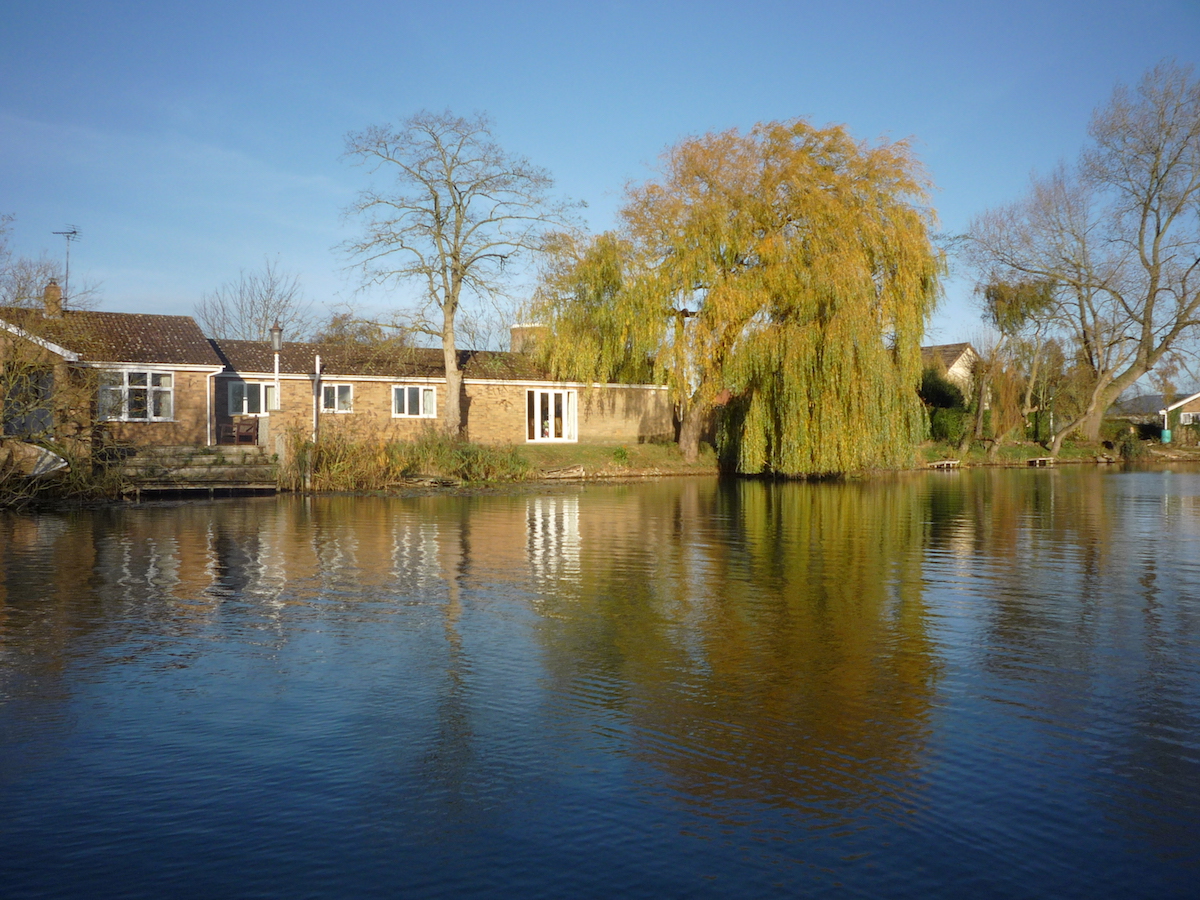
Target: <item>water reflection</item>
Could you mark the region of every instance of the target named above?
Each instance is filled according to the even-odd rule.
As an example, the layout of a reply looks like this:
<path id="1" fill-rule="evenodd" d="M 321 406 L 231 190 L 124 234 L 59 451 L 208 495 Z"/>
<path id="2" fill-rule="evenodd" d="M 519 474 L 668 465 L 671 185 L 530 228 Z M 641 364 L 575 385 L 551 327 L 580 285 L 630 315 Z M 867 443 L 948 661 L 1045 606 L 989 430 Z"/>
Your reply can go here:
<path id="1" fill-rule="evenodd" d="M 522 878 L 568 849 L 566 834 L 630 853 L 630 828 L 652 858 L 690 860 L 698 840 L 751 887 L 762 863 L 809 866 L 885 890 L 884 881 L 846 861 L 866 859 L 897 872 L 939 871 L 940 884 L 967 883 L 971 871 L 1024 855 L 1049 893 L 1098 865 L 1115 887 L 1146 884 L 1145 860 L 1179 866 L 1200 856 L 1200 767 L 1195 756 L 1200 697 L 1200 478 L 1191 473 L 1085 471 L 969 472 L 816 486 L 692 480 L 510 494 L 402 499 L 335 497 L 173 504 L 0 518 L 0 797 L 20 813 L 19 788 L 39 777 L 65 779 L 54 760 L 96 740 L 111 704 L 129 704 L 128 728 L 172 736 L 172 762 L 196 740 L 192 769 L 226 753 L 246 754 L 244 792 L 264 784 L 308 784 L 316 808 L 352 829 L 370 822 L 384 868 L 398 841 L 454 848 L 498 866 L 499 845 L 463 845 L 490 834 L 520 835 Z M 733 833 L 770 840 L 749 856 Z M 645 829 L 669 820 L 669 837 Z"/>
<path id="2" fill-rule="evenodd" d="M 918 768 L 938 669 L 926 628 L 921 581 L 921 553 L 926 532 L 926 501 L 916 483 L 831 485 L 818 491 L 788 490 L 757 483 L 730 484 L 692 482 L 664 498 L 639 493 L 588 515 L 582 526 L 585 549 L 577 590 L 546 600 L 554 625 L 542 632 L 557 693 L 584 706 L 603 704 L 608 729 L 619 712 L 639 759 L 667 775 L 675 789 L 718 817 L 734 814 L 748 801 L 837 819 L 858 808 L 910 803 L 911 778 Z M 608 552 L 610 537 L 620 533 L 621 552 Z"/>
<path id="3" fill-rule="evenodd" d="M 579 498 L 563 496 L 538 497 L 526 500 L 526 521 L 527 551 L 534 578 L 540 583 L 552 583 L 560 579 L 572 581 L 578 579 L 581 544 L 579 506 Z"/>

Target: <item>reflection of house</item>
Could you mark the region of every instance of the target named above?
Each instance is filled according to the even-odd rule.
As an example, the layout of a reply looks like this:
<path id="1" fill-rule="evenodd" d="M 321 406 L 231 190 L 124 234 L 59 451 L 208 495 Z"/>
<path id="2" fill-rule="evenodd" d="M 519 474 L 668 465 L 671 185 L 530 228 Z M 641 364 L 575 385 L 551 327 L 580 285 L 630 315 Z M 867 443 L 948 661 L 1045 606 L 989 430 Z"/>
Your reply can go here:
<path id="1" fill-rule="evenodd" d="M 579 516 L 579 497 L 533 497 L 527 501 L 526 527 L 527 535 L 527 555 L 536 579 L 540 581 L 555 581 L 561 579 L 577 579 L 579 575 L 581 546 Z"/>
<path id="2" fill-rule="evenodd" d="M 935 369 L 966 394 L 970 392 L 970 386 L 978 356 L 974 348 L 968 342 L 952 344 L 921 347 L 923 367 Z"/>
<path id="3" fill-rule="evenodd" d="M 5 402 L 5 426 L 14 432 L 52 432 L 62 437 L 66 418 L 48 399 L 69 376 L 82 385 L 90 376 L 83 418 L 101 425 L 113 440 L 134 445 L 256 444 L 278 449 L 275 439 L 292 430 L 304 437 L 323 429 L 348 430 L 365 437 L 393 440 L 410 439 L 444 419 L 446 380 L 440 350 L 410 348 L 385 354 L 318 344 L 284 343 L 277 362 L 269 342 L 207 340 L 190 317 L 63 311 L 58 286 L 52 283 L 45 294 L 45 309 L 0 309 L 0 358 L 11 361 L 19 351 L 32 358 L 40 379 L 24 379 L 33 411 Z M 550 381 L 525 354 L 462 350 L 459 361 L 464 375 L 462 406 L 466 437 L 480 443 L 566 442 L 636 442 L 673 437 L 672 411 L 666 388 L 656 385 L 588 385 Z"/>

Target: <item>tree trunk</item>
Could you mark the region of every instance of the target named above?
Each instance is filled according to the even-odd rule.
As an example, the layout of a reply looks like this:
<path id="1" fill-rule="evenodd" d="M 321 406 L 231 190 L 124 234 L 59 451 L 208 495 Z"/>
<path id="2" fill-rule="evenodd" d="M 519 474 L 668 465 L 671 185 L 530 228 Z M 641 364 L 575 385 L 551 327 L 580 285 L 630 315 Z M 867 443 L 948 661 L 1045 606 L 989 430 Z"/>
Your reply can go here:
<path id="1" fill-rule="evenodd" d="M 1056 458 L 1060 452 L 1062 443 L 1066 435 L 1070 429 L 1057 432 L 1052 439 L 1048 448 L 1051 456 Z"/>
<path id="2" fill-rule="evenodd" d="M 679 440 L 679 448 L 686 462 L 693 463 L 698 459 L 700 437 L 702 432 L 707 408 L 700 403 L 688 403 L 683 413 L 680 427 Z"/>
<path id="3" fill-rule="evenodd" d="M 1152 364 L 1131 366 L 1120 376 L 1094 392 L 1091 404 L 1082 416 L 1070 423 L 1055 434 L 1050 446 L 1051 456 L 1057 456 L 1064 440 L 1072 432 L 1078 430 L 1086 441 L 1095 442 L 1099 440 L 1103 418 L 1109 407 L 1125 389 L 1152 368 Z"/>
<path id="4" fill-rule="evenodd" d="M 461 405 L 463 376 L 459 368 L 453 318 L 447 314 L 442 334 L 444 362 L 446 381 L 446 392 L 444 418 L 444 426 L 446 433 L 454 437 L 462 436 L 462 420 Z"/>

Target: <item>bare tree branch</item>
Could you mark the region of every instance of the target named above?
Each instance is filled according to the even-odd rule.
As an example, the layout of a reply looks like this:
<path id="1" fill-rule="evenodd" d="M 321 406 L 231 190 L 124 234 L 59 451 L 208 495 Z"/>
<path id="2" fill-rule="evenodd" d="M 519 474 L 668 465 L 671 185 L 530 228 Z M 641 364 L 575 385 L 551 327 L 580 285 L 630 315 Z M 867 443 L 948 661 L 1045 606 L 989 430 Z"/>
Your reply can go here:
<path id="1" fill-rule="evenodd" d="M 226 282 L 211 294 L 205 295 L 195 307 L 195 317 L 206 335 L 217 339 L 268 340 L 272 326 L 277 322 L 290 340 L 304 340 L 314 327 L 315 316 L 310 302 L 305 298 L 297 276 L 280 270 L 277 260 L 264 259 L 263 268 L 250 271 L 242 270 L 236 280 Z"/>

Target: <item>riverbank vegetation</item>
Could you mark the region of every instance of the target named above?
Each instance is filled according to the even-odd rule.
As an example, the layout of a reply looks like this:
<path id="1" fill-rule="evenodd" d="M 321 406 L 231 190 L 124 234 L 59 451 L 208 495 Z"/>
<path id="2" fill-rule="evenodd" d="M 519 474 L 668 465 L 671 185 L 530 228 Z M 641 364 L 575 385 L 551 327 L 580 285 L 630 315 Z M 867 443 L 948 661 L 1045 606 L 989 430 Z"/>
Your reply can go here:
<path id="1" fill-rule="evenodd" d="M 422 482 L 506 483 L 565 477 L 624 477 L 632 475 L 717 474 L 716 454 L 707 444 L 694 461 L 686 461 L 674 444 L 497 446 L 474 444 L 432 429 L 413 441 L 362 440 L 341 433 L 323 437 L 316 446 L 298 434 L 291 434 L 289 451 L 279 466 L 279 486 L 284 491 L 383 491 Z"/>
<path id="2" fill-rule="evenodd" d="M 1042 386 L 1037 406 L 1055 411 L 1047 447 L 1054 456 L 1075 431 L 1085 440 L 1100 441 L 1103 417 L 1118 396 L 1153 370 L 1164 377 L 1175 353 L 1196 335 L 1200 282 L 1195 276 L 1200 249 L 1200 86 L 1191 67 L 1164 63 L 1147 72 L 1135 87 L 1117 86 L 1108 104 L 1096 110 L 1088 131 L 1090 142 L 1074 166 L 1064 165 L 1032 181 L 1025 198 L 980 215 L 972 223 L 966 246 L 968 260 L 977 268 L 991 323 L 1006 337 L 987 356 L 986 372 L 1001 380 L 1016 376 Z"/>
<path id="3" fill-rule="evenodd" d="M 54 442 L 40 442 L 42 446 L 66 460 L 67 468 L 39 477 L 29 477 L 4 454 L 0 453 L 0 508 L 19 509 L 34 504 L 67 504 L 114 500 L 121 496 L 125 481 L 119 469 L 105 465 L 102 457 L 81 443 L 62 444 Z"/>
<path id="4" fill-rule="evenodd" d="M 387 490 L 420 478 L 466 481 L 521 481 L 531 476 L 532 465 L 513 446 L 488 446 L 467 442 L 440 431 L 431 429 L 412 441 L 390 441 L 357 437 L 345 432 L 331 432 L 315 444 L 296 431 L 289 435 L 289 450 L 280 462 L 278 479 L 281 490 L 340 491 Z"/>

